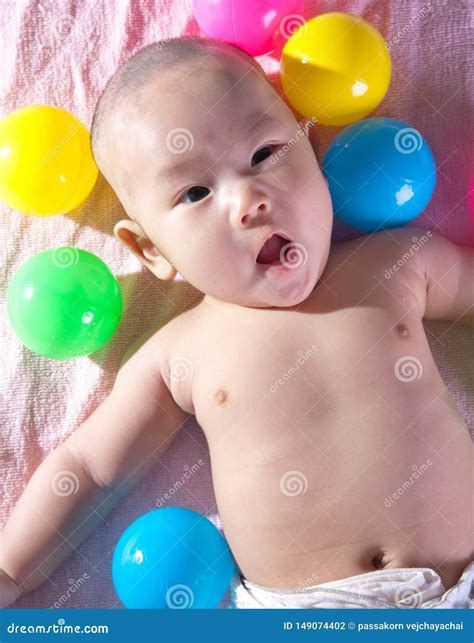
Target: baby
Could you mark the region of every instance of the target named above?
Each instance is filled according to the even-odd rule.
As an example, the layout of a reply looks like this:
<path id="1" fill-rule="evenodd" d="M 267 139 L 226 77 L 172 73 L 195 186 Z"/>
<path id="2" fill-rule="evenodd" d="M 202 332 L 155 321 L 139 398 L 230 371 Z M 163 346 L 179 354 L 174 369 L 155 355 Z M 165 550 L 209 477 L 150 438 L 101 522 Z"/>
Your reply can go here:
<path id="1" fill-rule="evenodd" d="M 474 248 L 457 246 L 439 235 L 412 227 L 382 231 L 330 247 L 333 215 L 329 191 L 318 162 L 317 135 L 311 120 L 300 124 L 251 57 L 232 46 L 197 38 L 178 38 L 147 47 L 127 61 L 110 80 L 98 104 L 92 128 L 93 151 L 99 167 L 116 192 L 129 217 L 116 223 L 113 233 L 158 279 L 171 280 L 177 273 L 204 294 L 200 302 L 152 334 L 121 367 L 110 395 L 68 439 L 49 455 L 33 475 L 0 535 L 0 604 L 5 607 L 42 582 L 164 454 L 190 414 L 195 415 L 208 440 L 216 498 L 224 533 L 240 570 L 231 587 L 238 607 L 404 607 L 466 607 L 473 604 L 469 589 L 474 575 L 472 531 L 473 449 L 469 431 L 446 388 L 430 352 L 422 319 L 439 319 L 474 326 Z M 79 480 L 77 493 L 58 497 L 51 488 L 52 477 L 67 470 Z"/>

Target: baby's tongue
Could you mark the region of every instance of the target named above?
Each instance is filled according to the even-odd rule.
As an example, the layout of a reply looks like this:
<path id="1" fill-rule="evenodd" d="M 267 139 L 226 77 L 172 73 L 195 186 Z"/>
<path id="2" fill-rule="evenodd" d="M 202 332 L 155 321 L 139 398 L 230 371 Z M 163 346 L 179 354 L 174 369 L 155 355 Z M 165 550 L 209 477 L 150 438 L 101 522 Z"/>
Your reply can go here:
<path id="1" fill-rule="evenodd" d="M 260 251 L 257 259 L 257 263 L 269 264 L 279 260 L 282 247 L 288 242 L 279 235 L 273 235 L 270 239 L 266 241 L 264 245 Z"/>

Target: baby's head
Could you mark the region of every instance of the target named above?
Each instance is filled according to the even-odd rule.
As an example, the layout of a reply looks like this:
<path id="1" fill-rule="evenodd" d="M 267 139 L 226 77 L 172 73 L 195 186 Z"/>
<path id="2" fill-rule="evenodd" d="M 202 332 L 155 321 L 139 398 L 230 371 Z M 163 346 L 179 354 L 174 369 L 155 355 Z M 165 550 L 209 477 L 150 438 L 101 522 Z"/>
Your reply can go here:
<path id="1" fill-rule="evenodd" d="M 331 199 L 316 156 L 316 134 L 312 121 L 300 124 L 252 58 L 232 45 L 195 38 L 177 38 L 146 47 L 123 64 L 109 81 L 96 109 L 92 127 L 92 148 L 99 167 L 117 194 L 129 217 L 115 224 L 114 233 L 159 279 L 170 280 L 177 273 L 212 300 L 253 307 L 294 306 L 308 297 L 323 272 L 329 252 L 332 221 Z M 275 259 L 279 265 L 268 266 Z"/>

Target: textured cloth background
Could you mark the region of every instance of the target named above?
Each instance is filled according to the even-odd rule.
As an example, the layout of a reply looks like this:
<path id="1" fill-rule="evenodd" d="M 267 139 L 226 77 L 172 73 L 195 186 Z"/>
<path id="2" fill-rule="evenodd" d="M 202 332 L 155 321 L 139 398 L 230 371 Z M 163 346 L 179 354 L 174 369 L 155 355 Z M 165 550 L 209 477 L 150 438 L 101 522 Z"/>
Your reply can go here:
<path id="1" fill-rule="evenodd" d="M 71 214 L 41 219 L 26 217 L 1 205 L 1 349 L 0 408 L 1 428 L 0 525 L 3 525 L 27 482 L 41 461 L 93 411 L 111 389 L 120 361 L 129 345 L 147 330 L 170 319 L 191 304 L 199 293 L 181 281 L 162 285 L 113 237 L 112 228 L 122 209 L 102 178 L 85 204 Z M 425 213 L 416 222 L 423 227 L 437 229 L 458 243 L 474 245 L 474 221 L 468 214 L 466 197 L 469 172 L 474 170 L 472 105 L 473 69 L 472 19 L 469 0 L 451 0 L 424 2 L 415 0 L 338 2 L 321 0 L 306 3 L 305 18 L 336 9 L 364 16 L 379 29 L 391 47 L 393 70 L 391 88 L 376 114 L 400 118 L 421 131 L 432 147 L 439 169 L 435 194 Z M 138 49 L 161 38 L 199 33 L 189 2 L 164 0 L 40 0 L 11 0 L 0 7 L 0 117 L 29 104 L 51 104 L 70 110 L 90 128 L 95 103 L 104 85 L 117 66 Z M 40 250 L 59 245 L 72 245 L 95 253 L 109 265 L 120 281 L 125 301 L 124 318 L 115 336 L 105 347 L 90 357 L 64 362 L 51 361 L 34 355 L 21 345 L 8 324 L 5 307 L 6 288 L 17 267 Z M 161 462 L 42 587 L 18 600 L 16 607 L 49 607 L 60 601 L 64 607 L 119 607 L 110 576 L 112 551 L 120 534 L 133 519 L 156 506 L 156 502 L 200 457 L 205 463 L 173 497 L 172 504 L 185 506 L 209 516 L 218 524 L 206 441 L 200 428 L 192 418 Z M 473 331 L 437 322 L 427 325 L 429 340 L 446 383 L 472 431 L 474 427 Z M 278 57 L 266 56 L 258 59 L 272 76 L 278 71 Z M 335 241 L 356 235 L 353 231 L 336 222 Z M 339 129 L 321 128 L 323 150 Z"/>

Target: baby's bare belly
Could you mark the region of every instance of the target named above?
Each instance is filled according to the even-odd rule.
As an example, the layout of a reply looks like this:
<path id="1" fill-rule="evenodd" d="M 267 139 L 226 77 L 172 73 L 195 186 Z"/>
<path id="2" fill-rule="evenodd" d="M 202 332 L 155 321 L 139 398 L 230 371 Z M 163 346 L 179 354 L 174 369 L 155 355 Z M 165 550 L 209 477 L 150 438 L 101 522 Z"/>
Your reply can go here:
<path id="1" fill-rule="evenodd" d="M 303 416 L 296 407 L 294 417 L 283 418 L 268 405 L 268 421 L 264 427 L 256 423 L 262 412 L 249 415 L 248 419 L 231 425 L 222 424 L 207 432 L 211 455 L 215 493 L 226 536 L 243 575 L 254 583 L 275 587 L 305 587 L 387 567 L 429 567 L 438 572 L 447 588 L 455 584 L 472 556 L 472 499 L 473 447 L 467 427 L 446 394 L 427 393 L 420 385 L 412 396 L 375 397 L 371 405 L 341 398 L 336 405 L 319 398 L 315 407 Z"/>
<path id="2" fill-rule="evenodd" d="M 446 588 L 454 585 L 473 555 L 472 534 L 473 444 L 465 423 L 449 394 L 434 362 L 416 306 L 408 306 L 410 291 L 398 292 L 395 298 L 382 287 L 365 292 L 348 274 L 338 283 L 331 282 L 334 298 L 321 288 L 298 312 L 253 310 L 206 316 L 206 334 L 201 334 L 198 346 L 178 348 L 196 365 L 193 378 L 190 411 L 194 412 L 208 439 L 215 494 L 225 534 L 243 576 L 260 585 L 288 588 L 309 586 L 389 567 L 430 567 L 440 574 Z"/>

